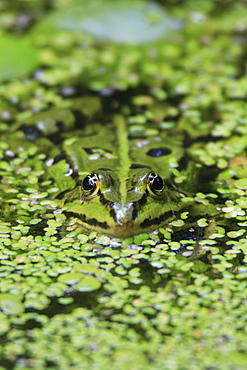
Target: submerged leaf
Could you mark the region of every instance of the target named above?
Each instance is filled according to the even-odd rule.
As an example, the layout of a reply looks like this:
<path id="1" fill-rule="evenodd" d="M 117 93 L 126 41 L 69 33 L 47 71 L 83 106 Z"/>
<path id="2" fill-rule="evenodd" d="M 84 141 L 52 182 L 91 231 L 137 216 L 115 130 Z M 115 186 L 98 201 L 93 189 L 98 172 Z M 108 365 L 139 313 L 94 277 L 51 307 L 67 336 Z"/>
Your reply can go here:
<path id="1" fill-rule="evenodd" d="M 178 22 L 170 17 L 164 9 L 159 5 L 151 1 L 136 0 L 132 1 L 128 0 L 126 1 L 97 0 L 93 1 L 87 1 L 80 5 L 52 13 L 46 20 L 36 27 L 35 33 L 46 32 L 57 27 L 72 31 L 78 31 L 87 33 L 98 39 L 104 39 L 119 43 L 134 44 L 142 44 L 154 41 L 160 39 L 168 32 L 178 28 Z"/>

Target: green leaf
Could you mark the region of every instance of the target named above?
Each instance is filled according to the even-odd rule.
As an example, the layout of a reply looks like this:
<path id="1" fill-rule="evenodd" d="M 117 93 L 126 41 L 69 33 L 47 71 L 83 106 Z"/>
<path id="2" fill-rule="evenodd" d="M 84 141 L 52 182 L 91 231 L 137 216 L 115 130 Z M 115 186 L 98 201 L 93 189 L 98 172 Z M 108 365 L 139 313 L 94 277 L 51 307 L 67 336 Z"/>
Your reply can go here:
<path id="1" fill-rule="evenodd" d="M 1 81 L 13 78 L 24 76 L 32 72 L 36 68 L 38 67 L 39 63 L 36 50 L 26 39 L 18 37 L 13 37 L 0 35 L 0 79 Z"/>

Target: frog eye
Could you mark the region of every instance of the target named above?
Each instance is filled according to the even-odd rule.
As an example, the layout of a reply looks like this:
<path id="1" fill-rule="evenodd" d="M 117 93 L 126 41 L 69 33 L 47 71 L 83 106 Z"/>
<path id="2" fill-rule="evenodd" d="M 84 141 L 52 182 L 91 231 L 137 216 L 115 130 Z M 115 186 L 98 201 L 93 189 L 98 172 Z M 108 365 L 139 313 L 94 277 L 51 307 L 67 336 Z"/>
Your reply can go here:
<path id="1" fill-rule="evenodd" d="M 161 195 L 164 188 L 164 182 L 162 178 L 158 175 L 153 172 L 151 172 L 148 177 L 148 181 L 147 186 L 149 193 L 152 196 L 157 196 Z"/>
<path id="2" fill-rule="evenodd" d="M 92 198 L 98 195 L 99 191 L 99 179 L 97 175 L 95 174 L 88 174 L 90 175 L 86 176 L 82 182 L 82 186 L 83 196 L 87 198 Z"/>

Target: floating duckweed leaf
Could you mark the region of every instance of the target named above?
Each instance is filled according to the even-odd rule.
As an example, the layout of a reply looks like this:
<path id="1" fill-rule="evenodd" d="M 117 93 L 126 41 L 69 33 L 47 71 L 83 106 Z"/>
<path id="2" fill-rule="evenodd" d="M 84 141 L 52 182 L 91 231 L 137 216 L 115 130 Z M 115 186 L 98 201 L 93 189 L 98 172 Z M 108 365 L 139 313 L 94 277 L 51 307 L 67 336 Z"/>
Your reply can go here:
<path id="1" fill-rule="evenodd" d="M 0 233 L 0 238 L 8 238 L 9 236 L 9 234 L 5 233 Z"/>
<path id="2" fill-rule="evenodd" d="M 179 250 L 181 246 L 179 242 L 169 242 L 169 246 L 171 249 L 172 250 Z"/>
<path id="3" fill-rule="evenodd" d="M 77 289 L 82 292 L 89 292 L 97 290 L 101 287 L 101 284 L 99 280 L 98 280 L 94 277 L 89 275 L 85 275 L 85 276 L 77 285 Z"/>
<path id="4" fill-rule="evenodd" d="M 1 51 L 0 54 L 0 80 L 4 80 L 12 78 L 20 77 L 28 74 L 38 67 L 39 63 L 37 55 L 35 48 L 28 43 L 25 39 L 11 37 L 9 36 L 0 36 Z"/>
<path id="5" fill-rule="evenodd" d="M 199 227 L 206 227 L 208 225 L 207 220 L 206 218 L 202 218 L 198 220 L 197 223 Z"/>
<path id="6" fill-rule="evenodd" d="M 53 13 L 49 18 L 36 27 L 35 32 L 37 34 L 49 32 L 55 28 L 54 26 L 71 31 L 79 31 L 88 33 L 98 39 L 104 39 L 119 43 L 136 43 L 141 44 L 151 42 L 161 38 L 168 32 L 178 27 L 178 22 L 172 19 L 161 6 L 151 1 L 135 0 L 120 1 L 92 0 L 74 7 Z"/>
<path id="7" fill-rule="evenodd" d="M 88 236 L 83 234 L 79 234 L 78 236 L 78 240 L 79 239 L 81 244 L 85 244 L 88 240 Z"/>
<path id="8" fill-rule="evenodd" d="M 19 299 L 19 298 L 13 295 L 6 293 L 2 294 L 0 294 L 0 309 L 5 313 L 9 315 L 18 315 L 24 312 L 24 306 L 23 304 Z"/>
<path id="9" fill-rule="evenodd" d="M 110 238 L 108 236 L 104 235 L 100 235 L 96 238 L 96 242 L 98 243 L 106 246 L 110 244 Z"/>
<path id="10" fill-rule="evenodd" d="M 1 225 L 0 226 L 0 233 L 3 234 L 1 233 L 5 234 L 6 232 L 6 234 L 10 232 L 11 230 L 12 229 L 8 226 L 3 224 Z"/>
<path id="11" fill-rule="evenodd" d="M 74 300 L 73 297 L 62 297 L 58 299 L 58 302 L 63 305 L 65 305 L 73 303 Z"/>
<path id="12" fill-rule="evenodd" d="M 239 216 L 243 216 L 245 215 L 245 211 L 244 211 L 238 206 L 231 206 L 229 207 L 223 207 L 222 210 L 225 214 L 226 212 L 226 218 L 229 218 Z"/>
<path id="13" fill-rule="evenodd" d="M 245 230 L 243 229 L 242 229 L 235 231 L 231 231 L 227 233 L 227 236 L 231 238 L 237 238 L 241 236 L 245 233 Z"/>
<path id="14" fill-rule="evenodd" d="M 138 245 L 142 245 L 141 244 L 144 240 L 149 238 L 149 235 L 146 233 L 143 233 L 139 234 L 135 236 L 134 237 L 134 243 Z"/>
<path id="15" fill-rule="evenodd" d="M 182 220 L 174 220 L 176 221 L 172 221 L 171 224 L 172 225 L 176 227 L 182 227 L 184 225 L 184 221 Z"/>
<path id="16" fill-rule="evenodd" d="M 247 189 L 247 178 L 242 178 L 237 180 L 234 182 L 234 184 L 235 186 L 240 189 Z"/>
<path id="17" fill-rule="evenodd" d="M 163 228 L 159 228 L 159 232 L 163 234 L 165 239 L 169 239 L 167 240 L 171 239 L 171 233 Z"/>
<path id="18" fill-rule="evenodd" d="M 92 265 L 94 264 L 86 263 L 84 264 L 80 264 L 75 266 L 75 270 L 80 272 L 81 273 L 94 273 L 98 270 L 98 266 Z"/>
<path id="19" fill-rule="evenodd" d="M 74 285 L 78 283 L 83 277 L 83 275 L 79 273 L 67 273 L 62 275 L 61 274 L 58 278 L 58 281 L 64 283 L 68 285 Z"/>
<path id="20" fill-rule="evenodd" d="M 152 263 L 151 261 L 151 266 L 153 266 L 155 268 L 162 268 L 164 264 L 162 261 L 153 261 Z"/>
<path id="21" fill-rule="evenodd" d="M 2 312 L 0 312 L 0 335 L 1 335 L 8 331 L 10 326 L 9 320 L 7 316 L 7 315 Z"/>
<path id="22" fill-rule="evenodd" d="M 126 275 L 127 273 L 125 269 L 121 266 L 117 266 L 115 269 L 115 272 L 119 275 Z"/>

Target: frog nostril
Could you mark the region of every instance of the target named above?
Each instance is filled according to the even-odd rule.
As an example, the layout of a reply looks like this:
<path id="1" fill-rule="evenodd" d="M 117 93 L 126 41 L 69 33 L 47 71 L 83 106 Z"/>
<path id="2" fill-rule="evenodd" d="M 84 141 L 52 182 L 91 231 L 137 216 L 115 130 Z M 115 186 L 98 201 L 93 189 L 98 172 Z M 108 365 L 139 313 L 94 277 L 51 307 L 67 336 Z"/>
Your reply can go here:
<path id="1" fill-rule="evenodd" d="M 130 168 L 131 169 L 148 168 L 148 169 L 151 168 L 150 166 L 136 163 L 135 163 L 131 165 Z"/>
<path id="2" fill-rule="evenodd" d="M 153 148 L 149 150 L 146 154 L 149 156 L 154 157 L 159 157 L 168 155 L 172 152 L 171 149 L 164 147 L 160 147 L 158 148 Z"/>
<path id="3" fill-rule="evenodd" d="M 137 215 L 138 213 L 137 209 L 134 208 L 132 212 L 132 220 L 136 220 L 137 219 Z"/>

